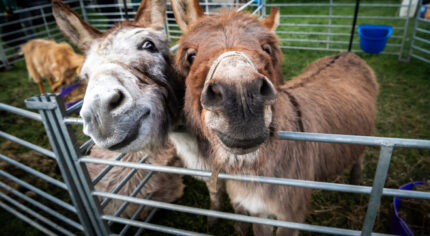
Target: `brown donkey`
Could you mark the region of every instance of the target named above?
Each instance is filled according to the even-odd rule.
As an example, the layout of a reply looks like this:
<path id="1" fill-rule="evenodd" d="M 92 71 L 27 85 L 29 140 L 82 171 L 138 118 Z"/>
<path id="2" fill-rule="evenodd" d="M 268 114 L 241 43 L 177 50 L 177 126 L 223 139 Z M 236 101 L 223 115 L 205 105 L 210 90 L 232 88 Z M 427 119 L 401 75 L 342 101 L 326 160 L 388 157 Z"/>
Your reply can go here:
<path id="1" fill-rule="evenodd" d="M 181 110 L 184 90 L 183 84 L 172 65 L 173 59 L 169 51 L 168 41 L 162 30 L 166 8 L 166 2 L 162 0 L 144 0 L 141 4 L 136 15 L 134 22 L 122 22 L 103 34 L 86 23 L 68 6 L 57 0 L 52 1 L 53 14 L 61 31 L 70 41 L 86 54 L 84 63 L 80 72 L 80 76 L 89 81 L 84 99 L 81 115 L 84 121 L 84 133 L 92 138 L 98 147 L 92 148 L 91 153 L 94 157 L 104 159 L 113 159 L 120 152 L 130 152 L 123 157 L 123 161 L 138 162 L 145 152 L 151 154 L 146 163 L 178 166 L 180 162 L 172 144 L 167 141 L 167 134 L 171 125 Z M 155 173 L 136 196 L 144 198 L 152 192 L 154 200 L 171 202 L 180 197 L 183 190 L 182 177 L 174 174 Z M 120 179 L 129 173 L 130 168 L 115 167 L 94 187 L 99 191 L 112 191 Z M 138 170 L 121 190 L 120 194 L 130 195 L 146 175 L 147 171 Z M 122 201 L 113 200 L 105 209 L 105 213 L 111 214 L 117 210 Z M 92 177 L 98 174 L 104 166 L 89 164 L 87 169 Z M 121 215 L 129 218 L 137 209 L 136 205 L 131 204 Z M 140 216 L 144 216 L 148 212 L 145 210 Z"/>
<path id="2" fill-rule="evenodd" d="M 185 0 L 181 2 L 172 0 L 173 9 L 178 23 L 183 32 L 176 58 L 178 70 L 186 79 L 186 87 L 184 111 L 188 128 L 199 140 L 199 150 L 209 163 L 229 173 L 309 180 L 324 180 L 330 176 L 341 173 L 346 168 L 354 165 L 355 180 L 359 177 L 361 156 L 364 150 L 363 146 L 307 142 L 282 141 L 277 138 L 277 132 L 281 130 L 289 131 L 365 135 L 372 135 L 375 116 L 375 104 L 378 92 L 378 86 L 373 72 L 362 59 L 352 53 L 344 53 L 320 59 L 310 65 L 303 74 L 284 84 L 281 72 L 281 52 L 274 31 L 279 23 L 279 8 L 272 8 L 270 16 L 262 21 L 249 14 L 226 11 L 216 15 L 204 16 L 197 0 Z M 245 182 L 227 181 L 227 191 L 233 206 L 237 212 L 262 217 L 275 217 L 280 220 L 303 222 L 311 195 L 310 189 Z M 255 224 L 254 235 L 271 235 L 272 227 Z M 277 235 L 298 235 L 296 230 L 279 228 Z M 245 235 L 247 228 L 236 228 Z"/>

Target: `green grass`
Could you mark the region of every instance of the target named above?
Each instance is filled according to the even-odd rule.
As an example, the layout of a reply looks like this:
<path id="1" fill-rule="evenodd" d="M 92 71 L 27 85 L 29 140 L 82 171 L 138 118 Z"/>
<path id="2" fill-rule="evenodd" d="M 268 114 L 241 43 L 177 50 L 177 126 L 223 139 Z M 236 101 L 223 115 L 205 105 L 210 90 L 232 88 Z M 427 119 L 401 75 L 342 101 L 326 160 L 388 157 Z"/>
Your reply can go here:
<path id="1" fill-rule="evenodd" d="M 408 63 L 399 62 L 396 56 L 382 55 L 373 55 L 361 53 L 359 55 L 374 69 L 381 87 L 377 105 L 378 111 L 374 136 L 430 139 L 430 65 L 413 59 Z M 369 197 L 364 195 L 322 191 L 315 191 L 306 223 L 354 229 L 361 229 Z M 426 150 L 395 148 L 393 155 L 385 187 L 396 188 L 410 181 L 429 179 L 430 165 L 430 152 Z M 28 78 L 24 62 L 17 62 L 12 70 L 0 72 L 0 102 L 19 107 L 25 108 L 24 99 L 39 94 L 37 86 Z M 223 220 L 212 228 L 206 228 L 206 217 L 163 210 L 159 210 L 153 219 L 152 223 L 218 235 L 234 235 L 233 221 Z M 0 110 L 0 130 L 14 135 L 49 149 L 49 143 L 42 124 Z M 61 178 L 53 162 L 33 152 L 0 139 L 0 152 L 35 168 L 55 178 Z M 283 73 L 287 81 L 302 72 L 308 64 L 321 57 L 335 53 L 333 52 L 294 50 L 283 50 L 284 56 Z M 183 205 L 204 208 L 209 208 L 208 192 L 204 184 L 189 177 L 183 177 L 186 187 L 184 196 L 175 203 Z M 1 210 L 0 221 L 7 227 L 2 227 L 2 235 L 20 235 L 24 233 L 32 235 L 42 235 L 38 231 Z M 67 194 L 51 187 L 42 181 L 30 177 L 22 171 L 1 162 L 0 168 L 69 202 Z M 362 184 L 368 186 L 372 185 L 380 148 L 368 148 L 365 157 Z M 383 198 L 375 226 L 376 232 L 388 232 L 388 222 L 392 198 Z M 299 9 L 282 9 L 282 14 L 323 14 L 328 8 L 319 8 Z M 55 208 L 52 204 L 13 184 L 20 191 Z M 343 175 L 330 181 L 338 183 L 348 183 L 348 171 Z M 359 14 L 373 15 L 381 11 L 367 8 Z M 351 8 L 337 10 L 338 15 L 352 15 Z M 394 15 L 395 11 L 387 9 L 380 15 Z M 322 21 L 300 20 L 300 23 L 317 23 Z M 299 28 L 280 28 L 280 30 L 290 30 L 305 31 Z M 348 23 L 351 19 L 336 23 Z M 160 235 L 151 231 L 150 235 Z M 366 3 L 379 1 L 361 1 Z M 399 2 L 391 0 L 391 4 Z M 312 235 L 307 232 L 302 235 Z M 45 88 L 49 88 L 46 81 Z M 226 210 L 232 212 L 231 207 Z M 299 22 L 291 20 L 287 22 Z"/>

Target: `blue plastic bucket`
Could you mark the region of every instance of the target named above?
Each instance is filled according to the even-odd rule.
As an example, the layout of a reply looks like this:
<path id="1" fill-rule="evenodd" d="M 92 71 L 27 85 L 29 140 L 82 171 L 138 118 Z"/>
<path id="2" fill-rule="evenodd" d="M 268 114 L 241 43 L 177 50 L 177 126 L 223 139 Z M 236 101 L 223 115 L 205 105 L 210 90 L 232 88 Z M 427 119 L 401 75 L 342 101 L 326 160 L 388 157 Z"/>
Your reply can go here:
<path id="1" fill-rule="evenodd" d="M 399 197 L 394 197 L 393 202 L 393 212 L 390 221 L 390 233 L 397 235 L 404 236 L 414 236 L 413 232 L 411 230 L 403 219 L 399 216 L 398 211 L 401 207 L 401 198 Z M 412 182 L 404 185 L 399 188 L 402 190 L 412 190 L 415 186 L 416 185 L 422 185 L 427 183 L 424 181 L 418 181 L 416 182 Z"/>
<path id="2" fill-rule="evenodd" d="M 358 28 L 358 32 L 360 36 L 360 46 L 363 51 L 370 53 L 378 53 L 384 50 L 385 46 L 386 46 L 387 40 L 392 34 L 393 30 L 391 26 L 377 25 L 360 25 Z"/>

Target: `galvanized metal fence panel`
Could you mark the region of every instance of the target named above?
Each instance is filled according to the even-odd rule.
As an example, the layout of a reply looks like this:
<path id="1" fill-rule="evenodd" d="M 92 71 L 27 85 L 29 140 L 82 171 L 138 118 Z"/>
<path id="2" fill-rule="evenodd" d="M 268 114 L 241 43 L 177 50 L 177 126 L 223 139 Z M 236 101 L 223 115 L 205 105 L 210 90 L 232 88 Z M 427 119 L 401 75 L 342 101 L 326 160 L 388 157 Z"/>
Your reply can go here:
<path id="1" fill-rule="evenodd" d="M 417 17 L 415 18 L 413 34 L 411 42 L 411 46 L 409 52 L 409 57 L 415 58 L 419 60 L 423 61 L 430 64 L 430 19 L 424 19 L 424 12 L 419 11 L 423 5 L 423 1 L 421 0 L 418 8 Z"/>
<path id="2" fill-rule="evenodd" d="M 18 9 L 9 14 L 1 13 L 0 16 L 0 30 L 1 34 L 0 41 L 0 68 L 8 68 L 16 62 L 23 59 L 22 55 L 20 53 L 20 46 L 29 40 L 33 39 L 42 38 L 50 39 L 58 41 L 65 41 L 64 37 L 58 29 L 52 14 L 51 3 L 23 9 Z M 75 10 L 80 10 L 79 0 L 64 1 L 69 4 Z"/>
<path id="3" fill-rule="evenodd" d="M 79 217 L 70 218 L 68 211 L 74 215 L 79 214 L 79 211 L 71 204 L 41 189 L 37 186 L 24 181 L 15 176 L 15 173 L 10 173 L 5 170 L 0 170 L 0 176 L 3 178 L 0 181 L 0 188 L 3 192 L 0 192 L 0 207 L 38 229 L 48 235 L 56 235 L 59 233 L 63 235 L 75 235 L 76 232 L 86 232 L 87 230 L 82 224 L 78 222 Z M 70 190 L 68 186 L 63 182 L 46 174 L 36 170 L 29 166 L 19 162 L 13 158 L 0 154 L 0 160 L 7 163 L 16 168 L 18 168 L 32 176 L 44 181 L 55 187 L 60 189 L 67 194 Z M 42 154 L 47 158 L 58 160 L 56 155 L 51 151 L 10 134 L 0 131 L 0 138 L 8 140 L 17 143 L 24 147 Z M 0 110 L 6 111 L 14 114 L 41 122 L 43 118 L 39 114 L 4 104 L 0 104 Z M 27 191 L 33 192 L 38 196 L 34 197 L 29 197 L 20 190 L 15 187 L 11 186 L 11 183 L 17 184 Z M 41 203 L 40 198 L 46 199 L 49 203 Z"/>
<path id="4" fill-rule="evenodd" d="M 269 7 L 272 6 L 277 6 L 281 7 L 281 23 L 276 32 L 280 38 L 282 48 L 309 50 L 334 51 L 347 50 L 349 45 L 355 6 L 354 2 L 348 3 L 332 0 L 326 0 L 309 3 L 305 3 L 298 1 L 290 1 L 282 3 L 277 3 L 265 4 Z M 393 34 L 389 39 L 386 47 L 382 54 L 397 55 L 401 60 L 405 57 L 404 53 L 409 23 L 409 17 L 401 17 L 397 15 L 400 8 L 407 8 L 407 12 L 413 11 L 411 9 L 412 0 L 408 5 L 385 3 L 361 3 L 359 9 L 356 28 L 361 24 L 370 24 L 391 25 L 393 28 Z M 355 29 L 352 51 L 357 52 L 361 52 L 359 45 L 360 39 Z"/>
<path id="5" fill-rule="evenodd" d="M 66 116 L 67 112 L 61 102 L 58 95 L 41 95 L 27 100 L 27 104 L 33 108 L 38 108 L 41 113 L 48 112 L 56 114 L 52 116 L 42 116 L 43 123 L 54 123 L 59 125 L 54 130 L 56 135 L 65 136 L 70 135 L 71 142 L 67 142 L 60 148 L 65 152 L 73 153 L 73 167 L 81 177 L 79 182 L 85 190 L 82 197 L 91 201 L 92 207 L 83 207 L 81 210 L 94 214 L 93 218 L 99 222 L 92 227 L 98 227 L 102 236 L 108 234 L 109 230 L 108 226 L 114 222 L 125 224 L 119 235 L 124 235 L 130 226 L 172 234 L 185 235 L 202 235 L 204 234 L 148 223 L 152 214 L 144 221 L 140 221 L 136 218 L 141 209 L 137 211 L 131 219 L 119 217 L 121 210 L 129 203 L 139 204 L 143 207 L 154 207 L 154 213 L 158 209 L 162 209 L 220 218 L 251 223 L 264 224 L 279 227 L 283 227 L 318 233 L 323 233 L 341 235 L 386 235 L 372 232 L 373 227 L 382 196 L 395 196 L 430 200 L 430 193 L 426 192 L 412 191 L 384 188 L 386 178 L 392 154 L 393 149 L 398 147 L 411 148 L 430 149 L 430 140 L 424 140 L 375 137 L 346 135 L 293 132 L 279 131 L 279 139 L 286 140 L 340 143 L 373 146 L 381 147 L 380 154 L 372 187 L 291 179 L 260 176 L 234 175 L 220 173 L 218 178 L 226 180 L 245 181 L 326 190 L 370 195 L 369 203 L 361 231 L 277 220 L 249 216 L 197 208 L 150 200 L 151 196 L 145 199 L 136 198 L 136 194 L 146 183 L 154 172 L 161 172 L 210 178 L 211 171 L 198 170 L 175 167 L 144 164 L 144 156 L 140 162 L 121 161 L 122 154 L 111 160 L 95 158 L 80 155 L 79 148 L 74 141 L 73 134 L 64 126 L 71 125 L 82 125 L 80 118 L 71 118 Z M 117 187 L 111 192 L 94 191 L 93 186 L 114 166 L 134 169 L 123 179 L 118 181 Z M 134 172 L 139 169 L 151 171 L 133 192 L 130 196 L 120 195 L 118 191 Z M 117 199 L 125 202 L 114 215 L 103 214 L 101 210 L 107 203 L 108 199 Z M 85 168 L 85 163 L 99 164 L 108 166 L 97 176 L 90 181 Z M 106 198 L 101 202 L 95 201 L 95 197 Z"/>

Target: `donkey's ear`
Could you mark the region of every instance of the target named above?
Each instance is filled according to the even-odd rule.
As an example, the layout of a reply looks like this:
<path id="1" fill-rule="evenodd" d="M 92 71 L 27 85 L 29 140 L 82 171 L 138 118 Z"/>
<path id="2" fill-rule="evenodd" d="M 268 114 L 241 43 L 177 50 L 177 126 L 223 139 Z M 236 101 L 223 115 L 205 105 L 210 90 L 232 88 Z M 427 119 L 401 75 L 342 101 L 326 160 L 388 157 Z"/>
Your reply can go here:
<path id="1" fill-rule="evenodd" d="M 69 6 L 65 4 L 60 0 L 52 0 L 52 11 L 58 26 L 60 30 L 63 34 L 71 43 L 75 45 L 83 52 L 87 50 L 91 44 L 92 41 L 101 34 L 98 30 L 94 28 L 81 19 L 77 13 L 72 10 Z"/>
<path id="2" fill-rule="evenodd" d="M 266 26 L 269 30 L 273 31 L 277 30 L 275 29 L 279 26 L 280 20 L 280 11 L 279 7 L 271 7 L 271 12 L 269 16 L 261 21 L 262 24 Z"/>
<path id="3" fill-rule="evenodd" d="M 171 2 L 172 7 L 176 20 L 177 23 L 183 32 L 184 33 L 188 31 L 188 27 L 199 18 L 203 16 L 204 16 L 204 12 L 201 7 L 198 1 L 199 0 L 170 0 Z"/>
<path id="4" fill-rule="evenodd" d="M 149 27 L 157 30 L 161 30 L 163 27 L 164 23 L 166 11 L 166 0 L 142 0 L 142 1 L 137 12 L 134 21 L 140 25 L 145 27 Z"/>

